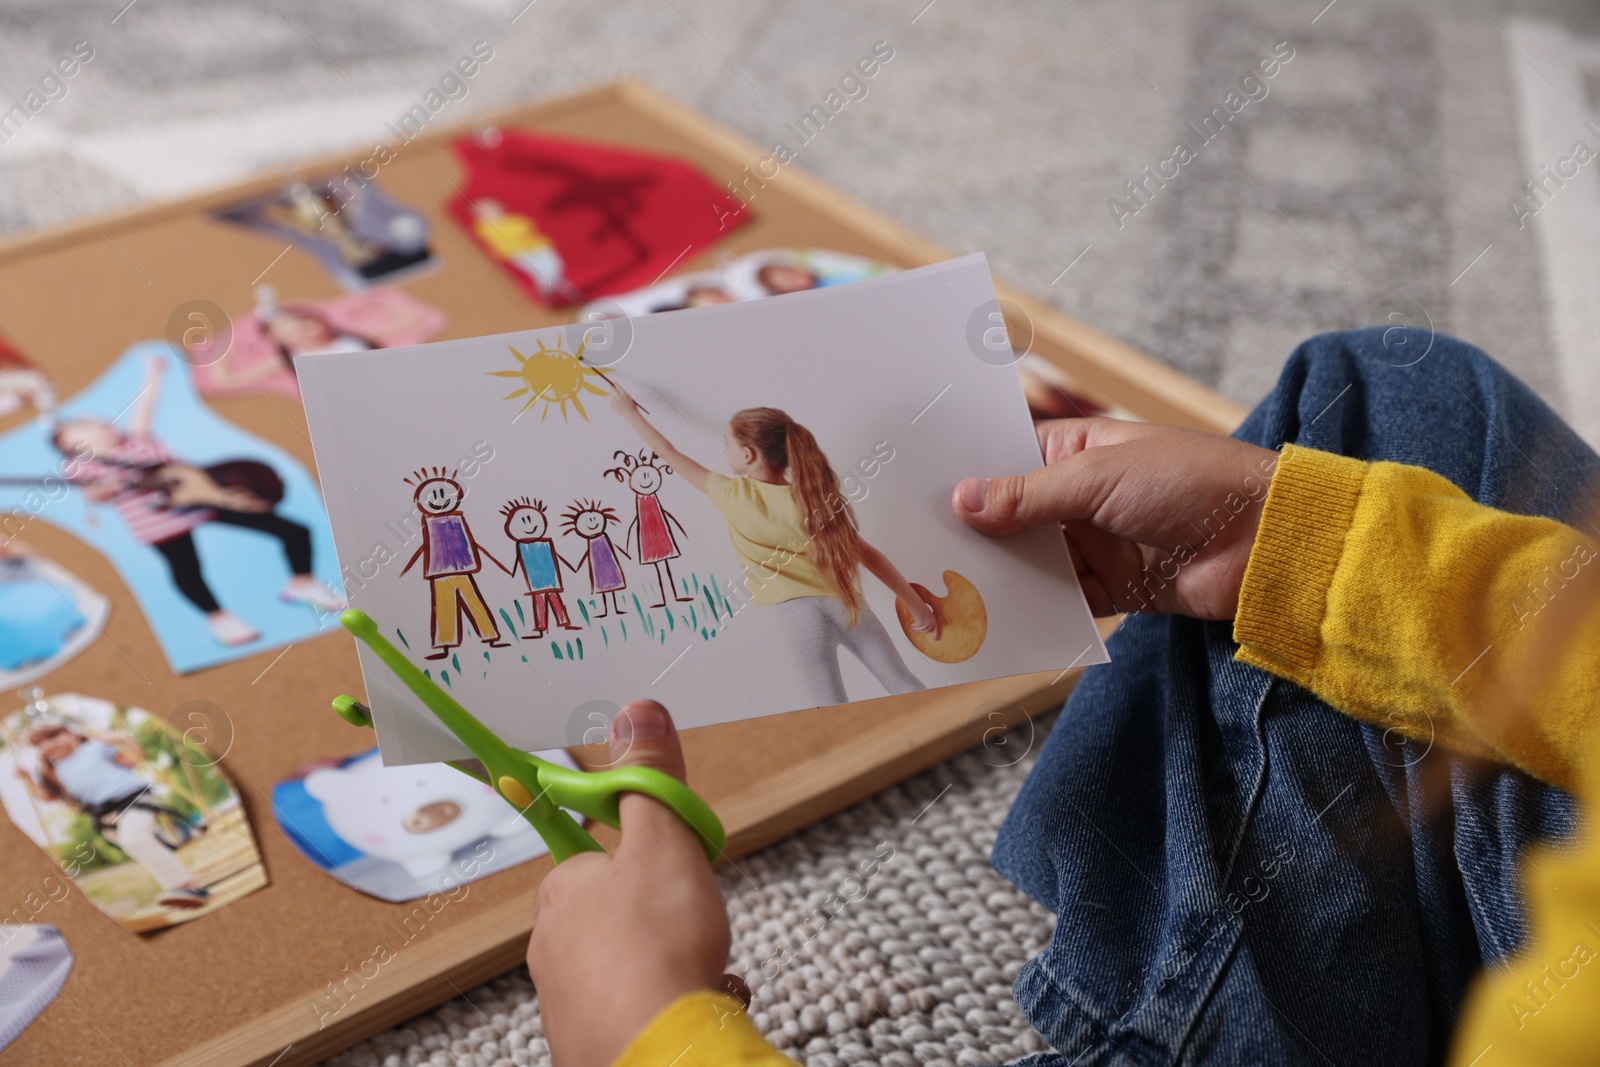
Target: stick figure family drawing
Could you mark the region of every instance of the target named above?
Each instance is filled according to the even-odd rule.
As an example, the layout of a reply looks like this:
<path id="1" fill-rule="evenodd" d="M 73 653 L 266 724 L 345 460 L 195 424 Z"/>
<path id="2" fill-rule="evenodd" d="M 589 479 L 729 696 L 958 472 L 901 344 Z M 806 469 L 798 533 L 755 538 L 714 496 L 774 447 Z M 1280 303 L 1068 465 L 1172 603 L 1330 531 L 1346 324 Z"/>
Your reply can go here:
<path id="1" fill-rule="evenodd" d="M 618 450 L 613 457 L 618 465 L 602 473 L 628 486 L 635 496 L 635 514 L 618 544 L 612 530 L 622 522 L 616 510 L 595 499 L 576 499 L 559 514 L 563 539 L 578 538 L 584 547 L 574 560 L 566 558 L 551 535 L 551 517 L 544 502 L 525 496 L 508 501 L 500 508 L 504 533 L 514 547 L 509 567 L 477 539 L 462 509 L 464 491 L 454 472 L 441 467 L 421 468 L 403 480 L 414 487 L 413 499 L 422 518 L 422 542 L 400 573 L 407 573 L 420 561 L 431 591 L 431 659 L 445 659 L 463 639 L 463 621 L 487 647 L 508 647 L 476 579 L 485 558 L 513 579 L 520 575 L 531 604 L 534 627 L 523 639 L 541 638 L 551 629 L 577 630 L 564 601 L 563 571 L 587 573 L 590 595 L 599 599 L 594 618 L 626 614 L 620 594 L 629 584 L 620 558 L 655 567 L 660 597 L 651 607 L 663 607 L 671 600 L 689 600 L 676 591 L 669 561 L 680 556 L 679 538 L 687 534 L 679 520 L 662 506 L 657 495 L 671 468 L 646 449 L 633 454 Z"/>

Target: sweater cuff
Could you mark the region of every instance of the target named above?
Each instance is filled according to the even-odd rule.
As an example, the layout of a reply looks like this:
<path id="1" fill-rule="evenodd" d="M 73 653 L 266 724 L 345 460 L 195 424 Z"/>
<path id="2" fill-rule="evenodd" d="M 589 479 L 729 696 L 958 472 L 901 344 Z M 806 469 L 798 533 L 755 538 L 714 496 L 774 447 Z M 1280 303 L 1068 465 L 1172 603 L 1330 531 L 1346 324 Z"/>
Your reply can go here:
<path id="1" fill-rule="evenodd" d="M 1284 446 L 1263 507 L 1260 524 L 1244 575 L 1234 625 L 1234 640 L 1241 646 L 1236 658 L 1278 673 L 1301 678 L 1316 668 L 1321 652 L 1321 628 L 1330 591 L 1369 465 L 1361 461 L 1292 445 Z"/>
<path id="2" fill-rule="evenodd" d="M 684 995 L 663 1008 L 627 1046 L 611 1067 L 695 1067 L 749 1063 L 785 1062 L 760 1035 L 740 1001 L 726 994 L 705 990 Z"/>

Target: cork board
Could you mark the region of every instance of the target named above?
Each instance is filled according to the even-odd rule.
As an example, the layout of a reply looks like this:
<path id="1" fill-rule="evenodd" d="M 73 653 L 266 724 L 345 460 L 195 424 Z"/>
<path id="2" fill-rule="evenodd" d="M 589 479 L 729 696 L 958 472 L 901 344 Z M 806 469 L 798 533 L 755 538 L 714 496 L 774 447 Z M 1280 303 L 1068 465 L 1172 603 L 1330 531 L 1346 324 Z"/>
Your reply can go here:
<path id="1" fill-rule="evenodd" d="M 309 1064 L 521 963 L 535 889 L 549 860 L 533 862 L 479 881 L 436 913 L 378 901 L 349 890 L 304 860 L 277 828 L 267 799 L 273 783 L 309 759 L 363 751 L 373 740 L 331 714 L 327 701 L 339 692 L 363 693 L 352 642 L 343 632 L 183 677 L 169 672 L 152 633 L 109 562 L 45 522 L 31 522 L 22 536 L 115 600 L 105 638 L 43 681 L 48 693 L 79 692 L 171 715 L 189 700 L 208 700 L 221 711 L 216 739 L 257 833 L 271 885 L 201 920 L 143 938 L 117 928 L 75 891 L 32 917 L 61 928 L 77 960 L 62 995 L 1 1055 L 3 1064 Z M 52 374 L 63 397 L 82 389 L 134 341 L 164 337 L 173 309 L 198 299 L 241 313 L 258 278 L 297 298 L 339 295 L 333 281 L 307 256 L 296 251 L 272 263 L 276 248 L 258 235 L 209 220 L 212 209 L 282 187 L 288 174 L 275 174 L 216 193 L 24 237 L 0 245 L 0 331 Z M 713 804 L 729 830 L 731 857 L 746 853 L 975 744 L 999 722 L 1015 722 L 1057 705 L 1076 678 L 1070 673 L 1015 678 L 693 731 L 684 737 L 692 784 Z M 400 286 L 449 315 L 443 339 L 534 328 L 571 319 L 533 306 L 441 211 L 458 169 L 447 144 L 470 127 L 418 137 L 384 168 L 378 181 L 389 194 L 428 216 L 441 269 Z M 1100 332 L 1000 286 L 1013 334 L 1087 390 L 1147 419 L 1227 432 L 1243 417 L 1238 407 Z M 758 193 L 753 223 L 675 269 L 698 270 L 722 255 L 769 247 L 825 247 L 911 268 L 952 254 L 790 165 Z M 767 152 L 637 83 L 622 83 L 489 118 L 493 122 L 677 154 L 724 182 Z M 315 470 L 299 405 L 280 395 L 209 401 L 227 420 L 278 445 Z M 15 827 L 0 824 L 0 910 L 9 913 L 60 873 Z M 297 166 L 293 175 L 311 178 L 357 161 L 359 154 Z"/>

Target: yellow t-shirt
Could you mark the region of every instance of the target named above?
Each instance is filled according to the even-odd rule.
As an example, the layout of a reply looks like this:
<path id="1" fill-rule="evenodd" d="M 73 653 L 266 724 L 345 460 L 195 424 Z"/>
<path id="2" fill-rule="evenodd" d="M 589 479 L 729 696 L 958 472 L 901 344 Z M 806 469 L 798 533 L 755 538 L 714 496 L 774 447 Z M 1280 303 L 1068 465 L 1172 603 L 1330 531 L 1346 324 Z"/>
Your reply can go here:
<path id="1" fill-rule="evenodd" d="M 541 251 L 551 245 L 550 239 L 540 231 L 530 218 L 524 215 L 508 213 L 493 221 L 483 218 L 474 219 L 474 232 L 497 258 L 510 259 L 521 253 Z"/>
<path id="2" fill-rule="evenodd" d="M 729 537 L 741 563 L 753 605 L 771 605 L 802 597 L 833 595 L 809 558 L 810 541 L 805 532 L 791 485 L 777 485 L 746 477 L 732 477 L 708 472 L 705 486 L 708 498 L 727 523 Z"/>

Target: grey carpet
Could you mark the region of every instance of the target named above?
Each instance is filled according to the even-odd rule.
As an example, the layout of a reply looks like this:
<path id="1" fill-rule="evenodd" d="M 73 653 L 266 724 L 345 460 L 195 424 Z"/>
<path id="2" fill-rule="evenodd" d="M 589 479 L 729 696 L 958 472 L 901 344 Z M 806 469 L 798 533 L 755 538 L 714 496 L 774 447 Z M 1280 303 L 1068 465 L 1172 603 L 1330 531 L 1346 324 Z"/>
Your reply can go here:
<path id="1" fill-rule="evenodd" d="M 747 976 L 753 990 L 752 1020 L 780 1049 L 811 1067 L 869 1064 L 940 1067 L 1004 1062 L 1048 1048 L 1021 1017 L 1009 990 L 1021 963 L 1048 943 L 1051 917 L 991 871 L 986 858 L 998 828 L 1048 729 L 1048 722 L 1022 726 L 954 760 L 721 871 L 719 881 L 728 900 L 735 942 L 729 969 Z M 421 1064 L 498 1067 L 548 1064 L 549 1058 L 527 969 L 521 968 L 328 1061 L 330 1067 L 396 1067 Z M 862 861 L 888 856 L 866 884 L 849 880 Z M 830 917 L 824 902 L 830 895 L 854 899 Z"/>
<path id="2" fill-rule="evenodd" d="M 498 52 L 451 119 L 633 73 L 765 144 L 819 100 L 876 40 L 891 42 L 896 56 L 797 162 L 958 251 L 985 250 L 1001 276 L 1247 404 L 1264 394 L 1293 343 L 1315 331 L 1366 325 L 1380 308 L 1404 300 L 1434 324 L 1490 350 L 1569 417 L 1581 420 L 1555 354 L 1536 229 L 1516 230 L 1504 205 L 1538 168 L 1522 155 L 1512 71 L 1527 60 L 1508 45 L 1511 0 L 1089 0 L 826 2 L 640 0 L 592 5 L 566 0 L 134 0 L 11 0 L 0 11 L 0 101 L 11 101 L 75 40 L 91 40 L 98 55 L 34 124 L 0 147 L 0 231 L 67 221 L 145 199 L 175 196 L 318 153 L 366 143 L 480 37 Z M 987 768 L 981 755 L 959 760 L 755 857 L 725 875 L 742 966 L 758 965 L 782 932 L 795 930 L 834 872 L 889 840 L 898 856 L 868 897 L 834 922 L 758 1004 L 757 1021 L 805 1062 L 974 1063 L 1014 1057 L 1038 1046 L 1008 997 L 1009 976 L 1048 937 L 1049 919 L 989 873 L 983 857 L 1022 768 Z M 527 979 L 513 974 L 338 1058 L 337 1063 L 544 1063 Z M 1291 42 L 1296 56 L 1214 141 L 1119 229 L 1106 205 L 1143 166 L 1167 157 L 1186 120 L 1200 121 L 1277 41 Z M 1584 35 L 1600 35 L 1600 8 L 1577 0 L 1516 3 L 1514 13 L 1551 18 Z M 914 826 L 908 821 L 946 783 L 951 789 Z"/>

